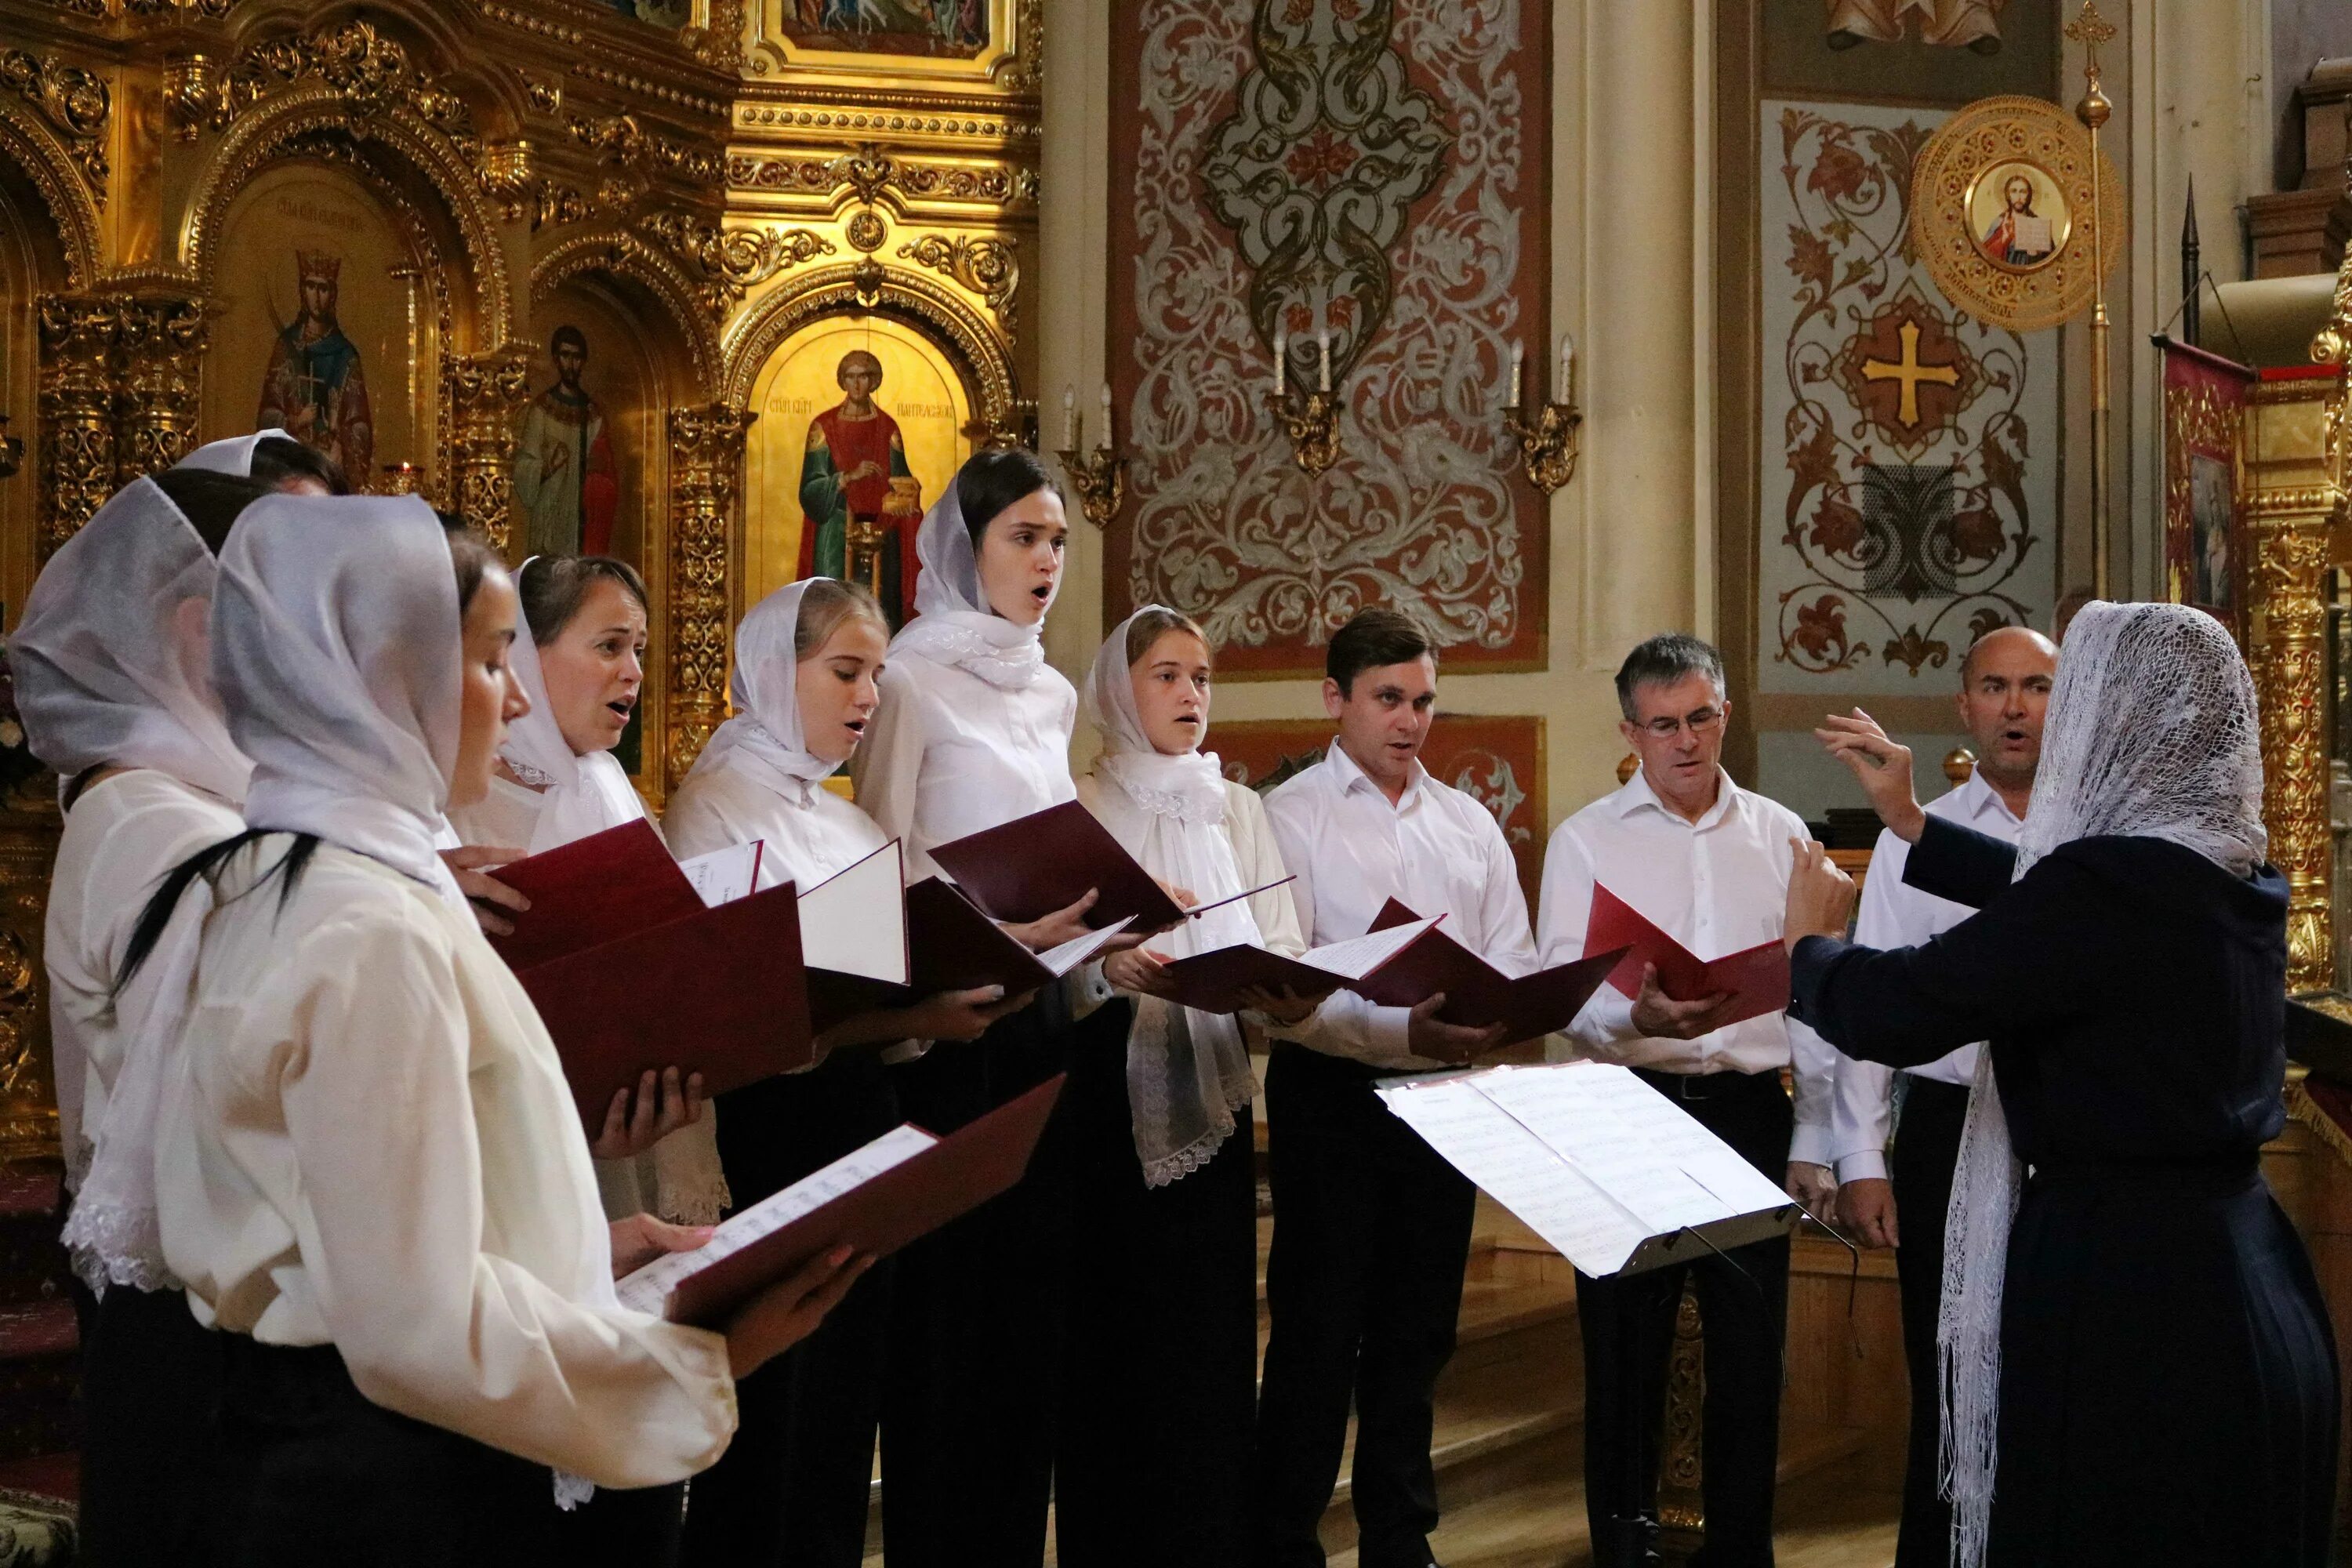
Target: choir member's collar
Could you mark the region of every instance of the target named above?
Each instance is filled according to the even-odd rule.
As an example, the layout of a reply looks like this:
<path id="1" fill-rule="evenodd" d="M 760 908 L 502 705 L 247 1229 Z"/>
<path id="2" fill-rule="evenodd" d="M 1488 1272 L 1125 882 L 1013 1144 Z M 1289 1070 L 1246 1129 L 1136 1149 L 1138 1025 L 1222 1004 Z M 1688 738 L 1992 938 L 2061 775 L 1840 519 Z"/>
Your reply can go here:
<path id="1" fill-rule="evenodd" d="M 1386 801 L 1385 792 L 1355 760 L 1335 736 L 1327 750 L 1326 762 L 1342 795 L 1360 787 Z M 1423 793 L 1423 786 L 1431 776 L 1417 758 L 1412 764 L 1406 787 L 1394 804 L 1394 809 L 1401 812 L 1412 806 Z"/>
<path id="2" fill-rule="evenodd" d="M 1644 770 L 1637 768 L 1632 779 L 1616 793 L 1614 799 L 1617 815 L 1623 819 L 1644 808 L 1653 809 L 1672 822 L 1686 825 L 1694 831 L 1704 831 L 1719 824 L 1733 808 L 1739 789 L 1727 771 L 1717 766 L 1718 787 L 1714 804 L 1694 822 L 1665 804 L 1651 785 Z"/>

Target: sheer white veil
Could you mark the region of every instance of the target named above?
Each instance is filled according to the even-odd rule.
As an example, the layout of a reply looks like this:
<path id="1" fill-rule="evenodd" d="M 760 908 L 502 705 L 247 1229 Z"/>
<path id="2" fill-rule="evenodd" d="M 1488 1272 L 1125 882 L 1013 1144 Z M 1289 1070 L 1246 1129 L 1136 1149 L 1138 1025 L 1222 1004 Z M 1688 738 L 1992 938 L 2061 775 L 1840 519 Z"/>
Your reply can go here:
<path id="1" fill-rule="evenodd" d="M 988 605 L 980 578 L 976 554 L 959 500 L 960 482 L 951 479 L 920 523 L 916 544 L 920 568 L 916 593 L 916 617 L 894 638 L 889 650 L 893 656 L 914 655 L 939 664 L 961 668 L 1002 689 L 1026 688 L 1045 668 L 1041 625 L 1023 627 L 995 614 Z"/>
<path id="2" fill-rule="evenodd" d="M 646 816 L 645 805 L 617 759 L 608 749 L 577 755 L 564 737 L 550 700 L 541 661 L 527 620 L 520 617 L 508 661 L 530 704 L 530 710 L 511 724 L 499 753 L 518 777 L 543 793 L 530 844 L 522 847 L 533 855 Z M 528 572 L 532 562 L 527 559 L 521 571 Z"/>
<path id="3" fill-rule="evenodd" d="M 174 465 L 175 468 L 206 470 L 249 478 L 254 450 L 262 440 L 273 438 L 294 439 L 284 428 L 269 427 L 244 436 L 208 443 L 194 449 Z"/>
<path id="4" fill-rule="evenodd" d="M 2016 858 L 2016 878 L 2068 841 L 2093 836 L 2153 837 L 2190 848 L 2237 877 L 2248 876 L 2266 857 L 2267 840 L 2261 816 L 2263 775 L 2255 693 L 2242 658 L 2228 633 L 2204 613 L 2175 605 L 2093 603 L 2079 612 L 2069 627 L 2047 711 L 2041 760 Z M 1947 1218 L 1948 1247 L 1937 1335 L 1945 1395 L 1941 1416 L 1945 1493 L 1953 1502 L 1955 1568 L 1978 1568 L 1987 1545 L 1996 1474 L 2000 1359 L 2000 1334 L 2007 1247 L 2021 1185 L 1989 1049 L 1979 1056 Z"/>
<path id="5" fill-rule="evenodd" d="M 812 583 L 822 580 L 811 578 L 778 588 L 747 612 L 738 629 L 730 691 L 733 715 L 718 727 L 697 758 L 692 773 L 733 767 L 750 773 L 788 799 L 805 801 L 807 790 L 837 770 L 837 765 L 807 752 L 798 697 L 797 630 L 802 604 Z"/>
<path id="6" fill-rule="evenodd" d="M 1082 695 L 1087 718 L 1099 730 L 1107 751 L 1097 765 L 1097 813 L 1111 832 L 1151 875 L 1209 903 L 1245 890 L 1227 828 L 1225 786 L 1216 756 L 1195 750 L 1178 756 L 1161 753 L 1145 735 L 1126 648 L 1133 622 L 1166 607 L 1149 605 L 1114 628 L 1098 651 Z M 1232 1133 L 1255 1090 L 1245 1044 L 1236 1019 L 1177 1006 L 1159 998 L 1138 995 L 1128 1044 L 1127 1072 L 1135 1142 L 1147 1185 L 1165 1185 L 1205 1165 Z M 1186 921 L 1147 944 L 1153 952 L 1175 958 L 1262 939 L 1245 900 Z"/>

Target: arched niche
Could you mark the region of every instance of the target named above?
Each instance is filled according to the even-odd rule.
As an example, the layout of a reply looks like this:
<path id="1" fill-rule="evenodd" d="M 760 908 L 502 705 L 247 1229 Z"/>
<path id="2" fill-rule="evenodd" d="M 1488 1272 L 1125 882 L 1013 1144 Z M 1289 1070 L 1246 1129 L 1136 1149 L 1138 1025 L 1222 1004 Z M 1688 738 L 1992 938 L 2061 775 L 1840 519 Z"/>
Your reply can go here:
<path id="1" fill-rule="evenodd" d="M 92 257 L 79 253 L 69 201 L 62 213 L 52 194 L 74 177 L 60 153 L 55 164 L 20 163 L 27 142 L 0 131 L 0 415 L 8 416 L 7 436 L 24 443 L 15 476 L 0 480 L 0 605 L 13 627 L 38 568 L 37 531 L 41 509 L 39 441 L 40 349 L 37 308 L 41 295 L 75 288 L 93 271 Z"/>

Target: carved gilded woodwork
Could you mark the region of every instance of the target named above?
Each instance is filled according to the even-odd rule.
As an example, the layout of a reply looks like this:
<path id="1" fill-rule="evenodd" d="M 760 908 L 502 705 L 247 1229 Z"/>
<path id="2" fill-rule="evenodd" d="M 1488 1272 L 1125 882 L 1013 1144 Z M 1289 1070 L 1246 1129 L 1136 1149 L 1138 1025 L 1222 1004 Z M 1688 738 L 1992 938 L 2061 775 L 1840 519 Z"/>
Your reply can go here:
<path id="1" fill-rule="evenodd" d="M 115 489 L 115 427 L 112 390 L 112 359 L 120 321 L 113 301 L 84 296 L 48 295 L 38 301 L 37 317 L 42 355 L 38 399 L 40 466 L 44 503 L 37 548 L 43 558 L 76 533 Z"/>
<path id="2" fill-rule="evenodd" d="M 1663 1530 L 1680 1542 L 1695 1546 L 1703 1539 L 1705 1518 L 1703 1497 L 1703 1411 L 1705 1382 L 1703 1324 L 1696 1290 L 1687 1281 L 1678 1305 L 1669 1358 L 1657 1516 Z"/>
<path id="3" fill-rule="evenodd" d="M 899 247 L 898 255 L 949 276 L 968 291 L 980 295 L 995 313 L 1008 338 L 1018 331 L 1014 301 L 1022 275 L 1013 248 L 994 237 L 958 237 L 952 239 L 933 234 Z"/>
<path id="4" fill-rule="evenodd" d="M 0 96 L 0 157 L 14 164 L 31 184 L 47 208 L 64 251 L 65 276 L 59 280 L 68 287 L 80 287 L 96 279 L 104 257 L 99 196 L 86 182 L 66 142 L 50 127 L 43 114 Z"/>
<path id="5" fill-rule="evenodd" d="M 0 826 L 0 1162 L 58 1152 L 58 1122 L 49 1063 L 46 985 L 41 982 L 42 942 L 49 868 L 55 852 L 56 830 L 54 816 Z"/>
<path id="6" fill-rule="evenodd" d="M 731 521 L 738 510 L 746 435 L 754 418 L 738 402 L 720 401 L 701 408 L 672 409 L 668 418 L 671 466 L 668 738 L 665 762 L 667 784 L 674 789 L 683 779 L 717 725 L 726 717 L 731 615 Z"/>
<path id="7" fill-rule="evenodd" d="M 105 80 L 96 73 L 49 57 L 13 48 L 0 52 L 0 83 L 38 108 L 49 125 L 65 139 L 71 157 L 88 184 L 93 200 L 101 206 L 105 204 L 110 170 L 106 149 L 112 99 Z"/>
<path id="8" fill-rule="evenodd" d="M 566 235 L 537 260 L 531 277 L 531 300 L 534 308 L 562 283 L 592 272 L 629 279 L 652 291 L 682 339 L 693 384 L 703 396 L 718 384 L 721 357 L 717 321 L 705 311 L 701 281 L 688 272 L 673 252 L 628 229 L 609 227 Z"/>
<path id="9" fill-rule="evenodd" d="M 511 481 L 518 419 L 530 396 L 530 356 L 521 349 L 509 349 L 480 355 L 450 354 L 444 362 L 443 383 L 450 420 L 451 472 L 455 510 L 501 552 L 511 552 Z"/>
<path id="10" fill-rule="evenodd" d="M 184 298 L 127 299 L 117 303 L 116 351 L 119 360 L 114 403 L 116 424 L 114 482 L 118 485 L 172 466 L 196 446 L 200 359 L 207 333 L 203 302 Z"/>

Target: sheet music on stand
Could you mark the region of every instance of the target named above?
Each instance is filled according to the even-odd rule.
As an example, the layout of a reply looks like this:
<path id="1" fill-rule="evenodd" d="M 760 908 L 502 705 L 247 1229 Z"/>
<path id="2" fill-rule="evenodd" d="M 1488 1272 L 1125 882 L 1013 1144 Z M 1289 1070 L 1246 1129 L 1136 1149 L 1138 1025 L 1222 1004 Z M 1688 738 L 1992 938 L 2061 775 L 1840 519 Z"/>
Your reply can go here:
<path id="1" fill-rule="evenodd" d="M 1591 1277 L 1636 1273 L 1788 1233 L 1800 1219 L 1801 1209 L 1780 1187 L 1628 1068 L 1597 1062 L 1569 1062 L 1387 1080 L 1378 1088 L 1384 1103 L 1451 1163 Z"/>

